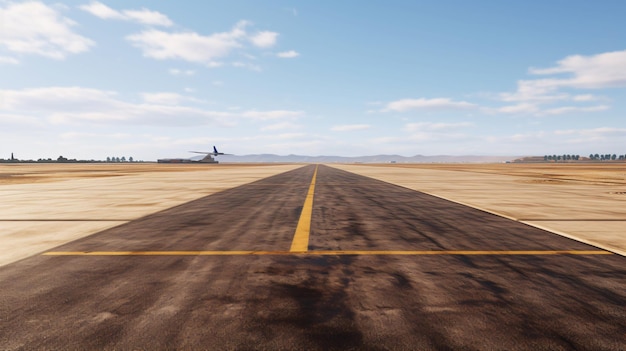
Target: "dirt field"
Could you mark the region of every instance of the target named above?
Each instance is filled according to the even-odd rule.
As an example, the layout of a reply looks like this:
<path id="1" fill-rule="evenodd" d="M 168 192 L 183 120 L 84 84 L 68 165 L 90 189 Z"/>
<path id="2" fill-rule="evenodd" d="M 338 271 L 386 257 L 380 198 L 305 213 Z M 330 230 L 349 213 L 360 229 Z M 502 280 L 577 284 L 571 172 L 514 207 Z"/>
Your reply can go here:
<path id="1" fill-rule="evenodd" d="M 0 195 L 4 199 L 0 204 L 0 239 L 5 249 L 0 255 L 0 266 L 78 238 L 223 190 L 231 188 L 302 166 L 297 164 L 287 165 L 229 164 L 212 165 L 190 164 L 181 165 L 163 164 L 0 164 Z M 624 255 L 626 251 L 626 164 L 440 164 L 388 165 L 332 165 L 339 168 L 431 194 L 482 209 L 538 227 L 547 229 Z"/>
<path id="2" fill-rule="evenodd" d="M 420 169 L 426 169 L 480 173 L 496 174 L 520 177 L 522 182 L 535 183 L 563 184 L 568 183 L 578 183 L 602 185 L 626 185 L 626 163 L 577 163 L 525 164 L 513 164 L 425 164 L 393 165 L 393 167 L 401 168 Z M 390 167 L 390 165 L 375 165 L 378 167 Z"/>
<path id="3" fill-rule="evenodd" d="M 44 164 L 0 164 L 0 185 L 13 184 L 26 184 L 61 181 L 65 180 L 78 179 L 100 178 L 135 175 L 150 173 L 191 172 L 246 168 L 259 166 L 259 164 L 214 165 L 198 164 L 170 164 L 136 163 L 70 164 Z"/>

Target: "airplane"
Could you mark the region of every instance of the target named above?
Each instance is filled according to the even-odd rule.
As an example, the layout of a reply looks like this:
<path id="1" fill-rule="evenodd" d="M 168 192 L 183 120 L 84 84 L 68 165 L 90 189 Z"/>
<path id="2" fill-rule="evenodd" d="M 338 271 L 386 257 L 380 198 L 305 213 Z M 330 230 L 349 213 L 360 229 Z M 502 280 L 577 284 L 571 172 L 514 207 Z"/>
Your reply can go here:
<path id="1" fill-rule="evenodd" d="M 213 152 L 188 151 L 194 153 L 202 154 L 207 155 L 203 159 L 199 160 L 185 159 L 180 158 L 166 159 L 158 159 L 157 162 L 160 163 L 213 163 L 217 164 L 219 162 L 212 157 L 220 155 L 231 155 L 233 154 L 228 154 L 221 152 L 220 153 L 214 145 L 213 148 Z"/>
<path id="2" fill-rule="evenodd" d="M 217 163 L 219 162 L 212 157 L 214 157 L 220 155 L 231 155 L 233 154 L 228 154 L 221 152 L 220 153 L 214 145 L 213 148 L 213 152 L 209 152 L 189 151 L 193 153 L 203 154 L 207 155 L 203 159 L 196 162 L 205 163 Z"/>
<path id="3" fill-rule="evenodd" d="M 189 151 L 189 152 L 193 153 L 204 154 L 213 156 L 224 155 L 233 155 L 231 154 L 226 154 L 218 151 L 214 145 L 213 147 L 213 152 L 207 152 Z"/>

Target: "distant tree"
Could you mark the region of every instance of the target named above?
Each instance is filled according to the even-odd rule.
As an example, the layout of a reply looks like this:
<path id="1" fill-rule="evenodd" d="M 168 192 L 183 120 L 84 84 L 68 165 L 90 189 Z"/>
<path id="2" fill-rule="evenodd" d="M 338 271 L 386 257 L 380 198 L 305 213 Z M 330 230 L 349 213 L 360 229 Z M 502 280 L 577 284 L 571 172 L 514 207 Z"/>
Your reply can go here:
<path id="1" fill-rule="evenodd" d="M 614 153 L 611 157 L 612 160 L 616 160 L 617 159 L 617 155 L 615 154 Z"/>
<path id="2" fill-rule="evenodd" d="M 600 155 L 596 153 L 594 156 L 595 161 L 596 160 L 599 160 L 600 159 Z"/>
<path id="3" fill-rule="evenodd" d="M 115 162 L 120 162 L 120 158 L 119 157 L 115 157 Z"/>
<path id="4" fill-rule="evenodd" d="M 68 159 L 62 156 L 60 156 L 57 158 L 57 162 L 67 162 L 68 160 Z"/>
<path id="5" fill-rule="evenodd" d="M 106 160 L 106 162 L 111 162 L 111 158 L 109 157 L 107 157 Z"/>
<path id="6" fill-rule="evenodd" d="M 129 162 L 133 162 L 134 160 L 132 156 L 130 157 L 129 158 Z"/>
<path id="7" fill-rule="evenodd" d="M 122 156 L 121 158 L 121 162 L 126 162 L 126 160 L 125 156 Z"/>

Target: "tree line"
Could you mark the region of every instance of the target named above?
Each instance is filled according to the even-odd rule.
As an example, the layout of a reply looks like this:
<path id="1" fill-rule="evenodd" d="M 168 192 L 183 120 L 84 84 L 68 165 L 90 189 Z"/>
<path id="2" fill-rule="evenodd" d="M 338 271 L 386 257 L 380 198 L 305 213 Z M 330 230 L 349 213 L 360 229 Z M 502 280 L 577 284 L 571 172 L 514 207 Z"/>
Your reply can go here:
<path id="1" fill-rule="evenodd" d="M 608 154 L 590 154 L 588 158 L 594 161 L 613 161 L 618 160 L 622 161 L 626 160 L 626 155 Z M 571 154 L 558 155 L 544 155 L 544 161 L 572 161 L 570 160 L 576 161 L 580 160 L 580 155 L 569 155 Z"/>
<path id="2" fill-rule="evenodd" d="M 134 162 L 134 161 L 133 157 L 129 157 L 128 160 L 127 160 L 125 156 L 120 157 L 107 157 L 106 162 Z"/>
<path id="3" fill-rule="evenodd" d="M 625 155 L 607 154 L 602 155 L 598 154 L 590 154 L 589 157 L 592 160 L 598 160 L 602 161 L 611 160 L 626 160 L 626 153 Z"/>

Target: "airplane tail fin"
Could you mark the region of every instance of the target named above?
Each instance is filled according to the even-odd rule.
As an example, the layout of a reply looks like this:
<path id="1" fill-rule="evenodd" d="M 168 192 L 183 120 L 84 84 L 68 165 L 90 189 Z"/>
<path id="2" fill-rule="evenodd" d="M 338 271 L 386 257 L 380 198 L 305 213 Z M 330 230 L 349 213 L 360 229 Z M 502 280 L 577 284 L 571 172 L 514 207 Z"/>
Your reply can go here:
<path id="1" fill-rule="evenodd" d="M 214 152 L 216 155 L 218 152 L 218 151 L 215 146 L 213 146 Z"/>

